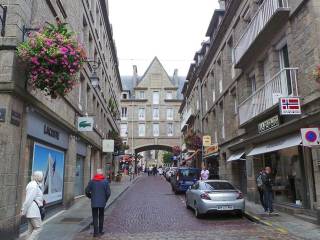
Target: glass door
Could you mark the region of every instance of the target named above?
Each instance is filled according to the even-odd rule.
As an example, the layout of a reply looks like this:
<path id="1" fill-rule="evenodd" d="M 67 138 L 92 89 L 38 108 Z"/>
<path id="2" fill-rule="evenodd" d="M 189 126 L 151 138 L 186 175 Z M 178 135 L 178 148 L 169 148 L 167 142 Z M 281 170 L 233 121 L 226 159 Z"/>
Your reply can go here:
<path id="1" fill-rule="evenodd" d="M 290 65 L 289 63 L 288 48 L 286 44 L 284 47 L 282 47 L 279 53 L 280 54 L 279 58 L 280 62 L 279 60 L 281 75 L 281 84 L 283 96 L 288 96 L 292 95 L 292 81 L 290 73 L 290 70 L 288 69 Z M 283 70 L 286 69 L 288 70 Z"/>
<path id="2" fill-rule="evenodd" d="M 78 155 L 77 158 L 76 163 L 75 176 L 75 180 L 74 185 L 75 183 L 74 190 L 75 191 L 74 194 L 75 196 L 79 196 L 84 194 L 84 157 Z"/>

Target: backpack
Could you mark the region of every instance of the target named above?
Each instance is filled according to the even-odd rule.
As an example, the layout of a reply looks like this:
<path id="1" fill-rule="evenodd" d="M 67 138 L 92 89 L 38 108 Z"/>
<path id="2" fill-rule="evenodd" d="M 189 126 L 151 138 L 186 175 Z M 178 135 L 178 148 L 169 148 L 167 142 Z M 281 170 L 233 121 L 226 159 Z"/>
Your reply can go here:
<path id="1" fill-rule="evenodd" d="M 257 185 L 259 188 L 263 186 L 262 174 L 259 174 L 256 180 Z"/>

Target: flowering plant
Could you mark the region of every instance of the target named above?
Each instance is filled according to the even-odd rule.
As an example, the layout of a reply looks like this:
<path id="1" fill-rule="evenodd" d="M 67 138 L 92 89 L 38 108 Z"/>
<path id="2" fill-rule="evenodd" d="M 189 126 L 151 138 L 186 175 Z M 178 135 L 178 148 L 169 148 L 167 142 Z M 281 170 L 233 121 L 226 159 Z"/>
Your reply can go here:
<path id="1" fill-rule="evenodd" d="M 20 57 L 28 66 L 29 81 L 33 88 L 37 88 L 43 91 L 45 94 L 55 98 L 59 95 L 63 96 L 70 92 L 77 83 L 75 76 L 82 66 L 86 58 L 85 50 L 78 42 L 75 37 L 75 33 L 67 29 L 66 24 L 59 21 L 58 20 L 57 25 L 52 24 L 48 24 L 38 31 L 31 35 L 28 40 L 20 44 L 17 50 Z"/>
<path id="2" fill-rule="evenodd" d="M 202 141 L 201 137 L 196 134 L 195 132 L 191 131 L 189 131 L 186 135 L 184 141 L 185 139 L 185 141 L 187 148 L 194 150 L 197 150 L 202 148 Z"/>
<path id="3" fill-rule="evenodd" d="M 172 151 L 174 155 L 174 156 L 178 156 L 181 152 L 181 148 L 178 146 L 174 146 L 172 147 Z"/>

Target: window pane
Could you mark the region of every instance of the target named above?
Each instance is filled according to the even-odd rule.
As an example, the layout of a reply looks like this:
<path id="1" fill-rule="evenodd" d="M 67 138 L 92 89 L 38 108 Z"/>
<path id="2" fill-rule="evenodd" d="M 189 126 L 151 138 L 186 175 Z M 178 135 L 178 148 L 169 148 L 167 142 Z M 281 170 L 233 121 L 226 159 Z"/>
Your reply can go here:
<path id="1" fill-rule="evenodd" d="M 127 124 L 121 124 L 121 137 L 127 137 Z"/>
<path id="2" fill-rule="evenodd" d="M 173 109 L 172 108 L 168 108 L 167 111 L 167 120 L 173 120 Z"/>
<path id="3" fill-rule="evenodd" d="M 206 186 L 207 184 L 208 189 L 215 190 L 235 190 L 235 189 L 230 183 L 226 182 L 206 182 Z"/>
<path id="4" fill-rule="evenodd" d="M 139 108 L 139 110 L 138 114 L 139 120 L 145 120 L 145 109 L 143 108 Z"/>
<path id="5" fill-rule="evenodd" d="M 159 120 L 159 109 L 158 108 L 154 108 L 153 111 L 153 120 Z"/>
<path id="6" fill-rule="evenodd" d="M 154 93 L 153 91 L 153 104 L 159 104 L 159 92 L 155 91 Z"/>
<path id="7" fill-rule="evenodd" d="M 145 136 L 145 124 L 139 124 L 139 136 Z"/>
<path id="8" fill-rule="evenodd" d="M 170 123 L 168 125 L 167 131 L 168 129 L 168 136 L 173 136 L 173 125 L 174 124 Z"/>
<path id="9" fill-rule="evenodd" d="M 170 99 L 168 100 L 172 99 L 172 92 L 167 92 L 166 97 L 166 99 Z"/>
<path id="10" fill-rule="evenodd" d="M 153 136 L 159 136 L 159 124 L 153 124 Z"/>

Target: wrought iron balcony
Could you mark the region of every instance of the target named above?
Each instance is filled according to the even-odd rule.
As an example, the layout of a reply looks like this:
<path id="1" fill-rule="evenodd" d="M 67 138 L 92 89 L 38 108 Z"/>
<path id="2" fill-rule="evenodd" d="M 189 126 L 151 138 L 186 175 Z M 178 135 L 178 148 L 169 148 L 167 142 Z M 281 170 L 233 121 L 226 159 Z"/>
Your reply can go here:
<path id="1" fill-rule="evenodd" d="M 253 118 L 263 113 L 278 103 L 280 97 L 298 96 L 297 79 L 297 68 L 284 68 L 271 79 L 258 89 L 255 92 L 239 105 L 239 120 L 241 125 L 247 122 Z"/>
<path id="2" fill-rule="evenodd" d="M 234 62 L 236 65 L 236 67 L 241 67 L 246 64 L 244 62 L 252 57 L 251 54 L 255 54 L 259 49 L 259 47 L 264 46 L 266 42 L 281 24 L 283 24 L 285 18 L 288 18 L 289 16 L 290 9 L 288 4 L 288 0 L 264 0 L 263 2 L 251 20 L 251 21 L 242 35 L 236 44 L 234 48 Z"/>

